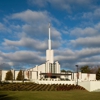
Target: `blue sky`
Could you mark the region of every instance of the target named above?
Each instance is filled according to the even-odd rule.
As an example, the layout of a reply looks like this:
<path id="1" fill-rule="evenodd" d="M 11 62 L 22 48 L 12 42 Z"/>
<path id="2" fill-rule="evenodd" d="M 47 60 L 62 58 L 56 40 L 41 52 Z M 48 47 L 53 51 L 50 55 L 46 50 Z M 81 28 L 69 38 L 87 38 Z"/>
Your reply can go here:
<path id="1" fill-rule="evenodd" d="M 88 65 L 93 66 L 99 66 L 100 64 L 100 1 L 98 0 L 0 0 L 0 69 L 9 69 L 13 67 L 15 69 L 28 68 L 33 67 L 40 64 L 45 63 L 45 51 L 47 50 L 48 46 L 48 24 L 50 21 L 51 25 L 52 50 L 53 49 L 54 49 L 55 59 L 55 61 L 59 61 L 60 64 L 62 69 L 69 69 L 74 70 L 77 63 L 80 66 Z"/>

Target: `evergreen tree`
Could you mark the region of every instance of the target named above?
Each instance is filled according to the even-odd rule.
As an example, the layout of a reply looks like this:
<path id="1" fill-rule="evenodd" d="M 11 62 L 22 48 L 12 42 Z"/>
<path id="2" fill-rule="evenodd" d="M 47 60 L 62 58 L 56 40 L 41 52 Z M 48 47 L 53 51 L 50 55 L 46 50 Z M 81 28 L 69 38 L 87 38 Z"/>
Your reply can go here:
<path id="1" fill-rule="evenodd" d="M 100 80 L 100 69 L 99 67 L 96 73 L 96 79 L 99 80 Z"/>
<path id="2" fill-rule="evenodd" d="M 12 70 L 8 71 L 6 74 L 6 76 L 5 80 L 13 80 L 13 73 L 10 71 Z"/>
<path id="3" fill-rule="evenodd" d="M 23 71 L 21 69 L 19 72 L 16 80 L 23 80 Z"/>

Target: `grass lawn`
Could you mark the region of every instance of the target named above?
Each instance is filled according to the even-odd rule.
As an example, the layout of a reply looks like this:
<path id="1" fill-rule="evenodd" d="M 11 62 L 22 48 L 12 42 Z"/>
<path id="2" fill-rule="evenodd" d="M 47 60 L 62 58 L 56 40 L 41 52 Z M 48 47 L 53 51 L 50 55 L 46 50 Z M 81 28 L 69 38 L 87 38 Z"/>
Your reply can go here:
<path id="1" fill-rule="evenodd" d="M 88 92 L 84 90 L 72 90 L 70 91 L 0 91 L 0 100 L 100 100 L 100 92 Z"/>

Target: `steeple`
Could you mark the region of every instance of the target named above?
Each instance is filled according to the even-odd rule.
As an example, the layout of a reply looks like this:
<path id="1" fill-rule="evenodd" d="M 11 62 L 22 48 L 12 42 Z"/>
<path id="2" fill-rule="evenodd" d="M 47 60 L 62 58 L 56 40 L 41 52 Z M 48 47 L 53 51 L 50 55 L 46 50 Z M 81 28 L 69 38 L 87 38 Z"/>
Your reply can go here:
<path id="1" fill-rule="evenodd" d="M 48 61 L 48 63 L 53 63 L 54 61 L 54 54 L 52 49 L 51 48 L 51 39 L 50 26 L 50 22 L 48 28 L 49 33 L 48 36 L 49 34 L 48 38 L 49 36 L 48 43 L 48 50 L 46 50 L 46 61 Z"/>
<path id="2" fill-rule="evenodd" d="M 49 22 L 49 40 L 51 40 L 50 28 L 50 27 L 51 26 Z"/>
<path id="3" fill-rule="evenodd" d="M 50 27 L 50 22 L 49 24 L 49 36 L 48 45 L 48 49 L 51 50 L 51 38 Z"/>

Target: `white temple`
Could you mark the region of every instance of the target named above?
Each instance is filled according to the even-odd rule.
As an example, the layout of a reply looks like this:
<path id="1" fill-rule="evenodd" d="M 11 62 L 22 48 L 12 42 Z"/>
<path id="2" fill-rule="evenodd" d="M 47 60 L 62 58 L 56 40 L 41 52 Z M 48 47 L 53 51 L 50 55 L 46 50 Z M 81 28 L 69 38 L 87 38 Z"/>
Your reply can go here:
<path id="1" fill-rule="evenodd" d="M 74 83 L 77 79 L 77 73 L 71 72 L 62 73 L 60 70 L 61 70 L 60 65 L 57 60 L 55 63 L 54 60 L 54 52 L 51 47 L 51 36 L 50 27 L 50 23 L 49 26 L 49 33 L 48 46 L 48 50 L 46 50 L 46 61 L 45 63 L 38 66 L 36 66 L 32 68 L 24 70 L 23 71 L 24 79 L 27 80 L 32 81 L 30 82 L 40 81 L 51 81 L 54 83 L 52 84 L 57 83 L 58 83 L 59 80 L 59 84 L 64 83 L 66 82 L 61 82 L 63 78 L 63 80 L 64 80 L 68 79 L 67 82 L 67 84 L 69 79 L 70 81 L 74 81 Z M 82 72 L 78 73 L 78 80 L 81 81 L 85 81 L 96 80 L 96 74 L 80 73 Z M 9 71 L 7 70 L 0 70 L 0 79 L 1 81 L 5 81 L 6 73 Z M 15 82 L 18 75 L 19 71 L 13 70 L 11 70 L 13 74 L 13 80 L 15 80 Z M 48 82 L 44 82 L 46 83 Z"/>
<path id="2" fill-rule="evenodd" d="M 45 64 L 40 65 L 30 69 L 27 71 L 31 71 L 30 74 L 31 72 L 32 76 L 35 76 L 31 79 L 43 79 L 51 77 L 52 78 L 57 78 L 58 74 L 57 76 L 57 73 L 60 73 L 60 63 L 59 65 L 58 61 L 54 62 L 54 52 L 51 47 L 51 36 L 50 27 L 50 23 L 49 26 L 49 33 L 48 46 L 48 50 L 46 50 L 46 60 Z"/>

